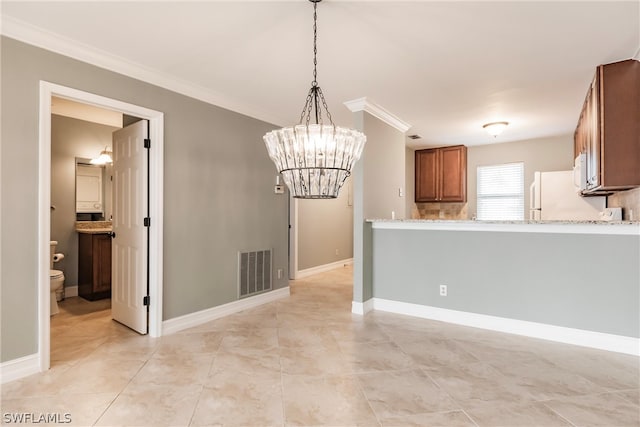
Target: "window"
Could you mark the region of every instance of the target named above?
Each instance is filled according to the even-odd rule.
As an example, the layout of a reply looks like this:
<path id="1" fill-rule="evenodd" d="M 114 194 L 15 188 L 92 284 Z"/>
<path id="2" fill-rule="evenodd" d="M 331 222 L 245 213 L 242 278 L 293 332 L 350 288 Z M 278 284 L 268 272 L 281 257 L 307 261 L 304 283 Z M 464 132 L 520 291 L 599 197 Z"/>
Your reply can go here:
<path id="1" fill-rule="evenodd" d="M 478 166 L 477 171 L 477 220 L 524 220 L 524 163 L 515 163 L 486 166 Z"/>

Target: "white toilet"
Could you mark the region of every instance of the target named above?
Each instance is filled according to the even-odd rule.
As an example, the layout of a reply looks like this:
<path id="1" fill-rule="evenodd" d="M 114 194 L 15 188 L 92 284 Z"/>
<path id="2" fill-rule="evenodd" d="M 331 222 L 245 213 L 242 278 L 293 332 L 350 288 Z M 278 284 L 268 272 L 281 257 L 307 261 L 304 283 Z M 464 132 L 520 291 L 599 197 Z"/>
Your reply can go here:
<path id="1" fill-rule="evenodd" d="M 57 241 L 50 241 L 50 288 L 51 292 L 50 299 L 50 315 L 57 314 L 59 311 L 57 302 L 56 291 L 62 290 L 65 278 L 62 270 L 54 270 L 54 262 L 57 262 L 64 257 L 62 254 L 56 254 L 55 250 L 58 243 Z"/>

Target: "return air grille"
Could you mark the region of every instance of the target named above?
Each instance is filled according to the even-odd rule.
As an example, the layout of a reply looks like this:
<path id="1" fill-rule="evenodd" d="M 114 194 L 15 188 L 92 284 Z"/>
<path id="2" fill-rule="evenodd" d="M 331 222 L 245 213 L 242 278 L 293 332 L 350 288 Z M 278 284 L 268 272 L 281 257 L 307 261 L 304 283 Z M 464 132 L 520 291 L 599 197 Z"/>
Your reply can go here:
<path id="1" fill-rule="evenodd" d="M 266 291 L 271 290 L 272 286 L 272 250 L 265 250 L 249 252 L 239 252 L 239 297 L 242 298 Z"/>

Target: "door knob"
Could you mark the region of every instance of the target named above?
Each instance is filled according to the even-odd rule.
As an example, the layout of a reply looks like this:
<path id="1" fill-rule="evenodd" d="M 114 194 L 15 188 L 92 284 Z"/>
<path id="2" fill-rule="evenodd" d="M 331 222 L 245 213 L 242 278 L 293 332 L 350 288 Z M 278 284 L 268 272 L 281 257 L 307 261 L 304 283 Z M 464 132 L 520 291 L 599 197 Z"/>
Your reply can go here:
<path id="1" fill-rule="evenodd" d="M 113 240 L 116 236 L 116 233 L 112 231 L 112 232 L 109 233 L 109 234 Z"/>

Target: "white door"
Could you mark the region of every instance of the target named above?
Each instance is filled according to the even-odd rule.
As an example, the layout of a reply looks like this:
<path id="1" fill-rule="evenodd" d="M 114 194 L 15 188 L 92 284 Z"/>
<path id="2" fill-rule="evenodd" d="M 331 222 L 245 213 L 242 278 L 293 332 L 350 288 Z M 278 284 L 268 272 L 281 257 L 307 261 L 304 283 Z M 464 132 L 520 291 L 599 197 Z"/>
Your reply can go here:
<path id="1" fill-rule="evenodd" d="M 113 187 L 114 191 L 112 256 L 112 315 L 113 319 L 142 334 L 146 334 L 148 330 L 147 309 L 143 301 L 147 294 L 147 267 L 148 263 L 147 232 L 144 221 L 147 215 L 148 185 L 147 161 L 148 153 L 144 146 L 144 141 L 148 136 L 148 121 L 142 120 L 113 133 Z"/>

